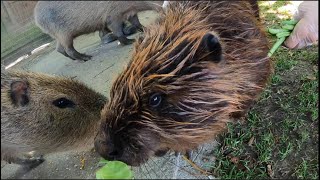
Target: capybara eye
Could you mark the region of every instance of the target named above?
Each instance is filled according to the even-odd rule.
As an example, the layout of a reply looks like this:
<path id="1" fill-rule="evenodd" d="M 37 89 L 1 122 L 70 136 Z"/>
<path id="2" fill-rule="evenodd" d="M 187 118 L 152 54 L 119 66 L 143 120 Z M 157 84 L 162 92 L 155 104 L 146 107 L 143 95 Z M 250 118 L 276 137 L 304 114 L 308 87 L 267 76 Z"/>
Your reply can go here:
<path id="1" fill-rule="evenodd" d="M 65 98 L 60 98 L 58 99 L 54 101 L 53 100 L 53 105 L 55 105 L 55 106 L 63 109 L 64 108 L 71 108 L 75 106 L 75 103 L 72 101 Z"/>
<path id="2" fill-rule="evenodd" d="M 152 107 L 157 107 L 161 104 L 162 100 L 162 98 L 161 94 L 157 93 L 156 93 L 152 95 L 151 94 L 149 101 L 149 105 Z"/>

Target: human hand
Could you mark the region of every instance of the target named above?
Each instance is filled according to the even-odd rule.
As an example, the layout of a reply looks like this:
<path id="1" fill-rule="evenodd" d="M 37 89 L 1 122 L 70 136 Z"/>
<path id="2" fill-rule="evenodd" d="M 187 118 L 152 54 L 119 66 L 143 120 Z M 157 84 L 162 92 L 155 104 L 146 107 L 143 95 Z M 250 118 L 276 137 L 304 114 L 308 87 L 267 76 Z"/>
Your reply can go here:
<path id="1" fill-rule="evenodd" d="M 299 5 L 297 13 L 295 14 L 293 18 L 298 21 L 299 21 L 295 26 L 295 27 L 291 34 L 286 40 L 284 43 L 286 47 L 290 48 L 291 49 L 300 49 L 307 46 L 317 43 L 318 39 L 318 5 L 318 1 L 304 1 Z"/>

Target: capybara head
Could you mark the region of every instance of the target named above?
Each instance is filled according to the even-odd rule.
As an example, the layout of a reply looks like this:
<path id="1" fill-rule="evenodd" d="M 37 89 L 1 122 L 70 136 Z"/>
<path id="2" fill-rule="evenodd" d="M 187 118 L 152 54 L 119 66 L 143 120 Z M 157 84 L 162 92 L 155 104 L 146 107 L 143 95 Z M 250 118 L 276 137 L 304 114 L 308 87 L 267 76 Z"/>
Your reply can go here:
<path id="1" fill-rule="evenodd" d="M 150 156 L 161 154 L 167 150 L 184 152 L 206 142 L 225 129 L 226 123 L 237 117 L 244 114 L 266 85 L 271 69 L 270 61 L 267 56 L 268 45 L 266 37 L 247 2 L 221 2 L 215 1 L 210 3 L 200 2 L 192 2 L 181 5 L 177 3 L 170 3 L 168 9 L 162 14 L 157 22 L 145 30 L 145 35 L 139 39 L 135 46 L 131 61 L 127 67 L 117 78 L 112 87 L 109 102 L 102 111 L 102 121 L 100 129 L 95 141 L 96 150 L 103 158 L 121 160 L 131 165 L 138 165 L 145 162 Z"/>
<path id="2" fill-rule="evenodd" d="M 104 96 L 94 91 L 77 81 L 61 77 L 56 77 L 38 73 L 15 71 L 1 72 L 1 143 L 9 145 L 14 145 L 23 147 L 27 147 L 44 152 L 50 152 L 60 150 L 66 150 L 70 148 L 89 146 L 93 144 L 93 140 L 100 122 L 100 112 L 106 100 Z"/>

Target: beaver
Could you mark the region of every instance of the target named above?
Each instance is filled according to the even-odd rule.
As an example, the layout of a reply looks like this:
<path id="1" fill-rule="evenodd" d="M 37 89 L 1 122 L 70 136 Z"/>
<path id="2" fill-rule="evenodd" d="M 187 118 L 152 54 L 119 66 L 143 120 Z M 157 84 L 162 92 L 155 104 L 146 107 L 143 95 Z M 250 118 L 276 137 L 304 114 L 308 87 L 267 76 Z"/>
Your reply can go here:
<path id="1" fill-rule="evenodd" d="M 155 23 L 146 28 L 143 37 L 138 38 L 134 46 L 132 57 L 124 71 L 120 73 L 112 85 L 110 92 L 110 101 L 106 104 L 101 113 L 101 126 L 95 140 L 95 149 L 105 159 L 123 161 L 132 166 L 137 166 L 145 162 L 152 156 L 163 155 L 168 150 L 185 153 L 213 139 L 226 129 L 227 122 L 233 122 L 238 118 L 245 117 L 246 113 L 256 100 L 268 83 L 273 70 L 271 61 L 267 55 L 269 49 L 269 45 L 266 34 L 256 16 L 249 1 L 218 1 L 202 2 L 189 2 L 170 2 Z"/>
<path id="2" fill-rule="evenodd" d="M 68 1 L 39 1 L 36 5 L 34 11 L 34 16 L 36 24 L 43 32 L 48 34 L 57 40 L 56 50 L 62 54 L 74 60 L 81 60 L 85 61 L 90 60 L 92 56 L 80 53 L 74 49 L 73 43 L 73 39 L 81 35 L 91 33 L 99 30 L 105 33 L 113 32 L 122 45 L 132 44 L 135 40 L 126 38 L 123 32 L 123 22 L 127 20 L 136 28 L 142 31 L 143 27 L 139 21 L 137 14 L 138 12 L 148 10 L 154 10 L 158 11 L 162 10 L 161 6 L 155 3 L 144 1 Z"/>
<path id="3" fill-rule="evenodd" d="M 33 168 L 45 161 L 41 155 L 49 153 L 77 149 L 85 149 L 93 148 L 93 140 L 100 122 L 100 112 L 104 105 L 107 101 L 106 97 L 92 90 L 80 82 L 68 78 L 52 76 L 46 74 L 17 70 L 4 70 L 3 65 L 1 68 L 1 159 L 10 163 L 14 163 Z M 33 150 L 41 156 L 33 157 L 27 153 Z"/>

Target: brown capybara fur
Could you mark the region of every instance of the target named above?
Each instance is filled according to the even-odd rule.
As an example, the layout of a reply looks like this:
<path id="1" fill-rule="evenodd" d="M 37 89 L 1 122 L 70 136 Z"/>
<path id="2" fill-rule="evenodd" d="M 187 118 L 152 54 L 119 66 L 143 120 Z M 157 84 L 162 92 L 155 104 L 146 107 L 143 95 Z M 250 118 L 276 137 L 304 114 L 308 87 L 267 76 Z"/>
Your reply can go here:
<path id="1" fill-rule="evenodd" d="M 134 40 L 126 38 L 123 32 L 123 23 L 128 20 L 132 25 L 139 29 L 143 28 L 139 21 L 137 14 L 138 12 L 148 10 L 154 10 L 158 11 L 161 10 L 161 6 L 155 3 L 144 1 L 39 1 L 34 10 L 35 22 L 42 30 L 44 32 L 48 34 L 57 40 L 57 45 L 56 50 L 62 54 L 74 60 L 82 60 L 86 61 L 91 59 L 91 55 L 82 54 L 75 50 L 73 44 L 73 39 L 81 35 L 91 33 L 97 31 L 101 31 L 105 34 L 108 32 L 112 32 L 117 37 L 121 44 L 126 45 L 134 42 Z"/>
<path id="2" fill-rule="evenodd" d="M 67 78 L 51 76 L 46 74 L 13 70 L 5 71 L 2 66 L 1 75 L 1 160 L 18 164 L 30 166 L 43 161 L 33 157 L 29 159 L 24 157 L 28 152 L 35 151 L 41 155 L 54 152 L 76 149 L 89 149 L 93 147 L 93 141 L 100 123 L 100 112 L 104 104 L 107 100 L 104 96 L 96 92 L 79 82 Z"/>
<path id="3" fill-rule="evenodd" d="M 172 2 L 155 23 L 146 28 L 144 36 L 136 41 L 132 58 L 127 67 L 117 78 L 112 86 L 110 94 L 110 101 L 105 106 L 101 114 L 102 121 L 100 130 L 95 141 L 95 149 L 103 158 L 120 160 L 132 165 L 139 165 L 147 161 L 150 156 L 161 154 L 168 149 L 174 151 L 185 152 L 213 139 L 217 135 L 226 129 L 227 122 L 233 122 L 235 118 L 243 116 L 265 87 L 272 72 L 271 62 L 267 55 L 269 47 L 266 35 L 248 1 L 213 1 L 211 2 Z"/>

